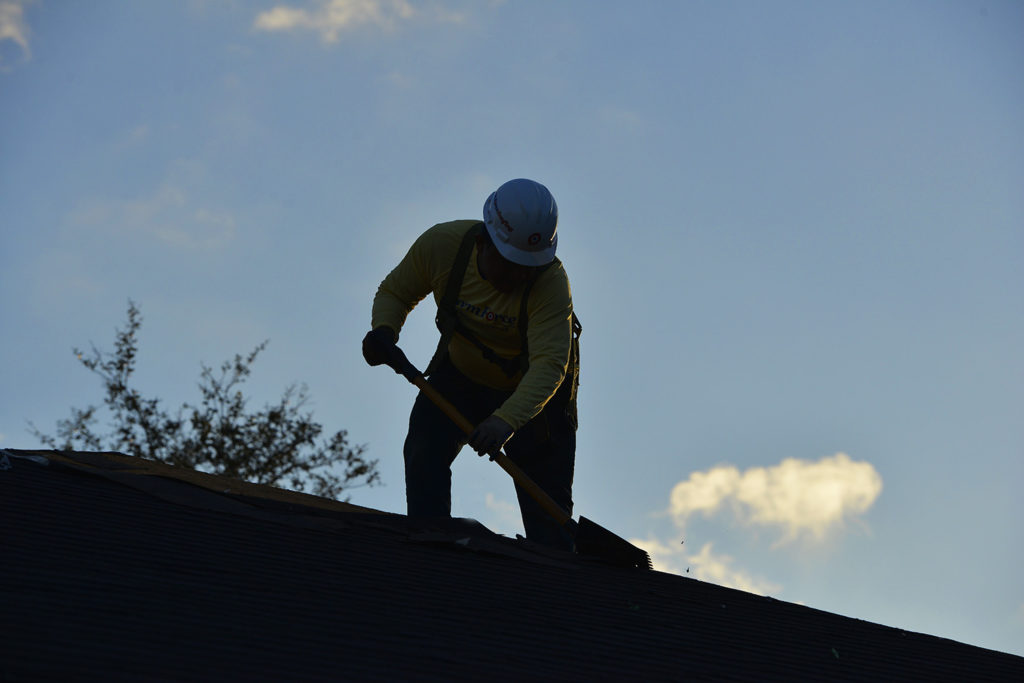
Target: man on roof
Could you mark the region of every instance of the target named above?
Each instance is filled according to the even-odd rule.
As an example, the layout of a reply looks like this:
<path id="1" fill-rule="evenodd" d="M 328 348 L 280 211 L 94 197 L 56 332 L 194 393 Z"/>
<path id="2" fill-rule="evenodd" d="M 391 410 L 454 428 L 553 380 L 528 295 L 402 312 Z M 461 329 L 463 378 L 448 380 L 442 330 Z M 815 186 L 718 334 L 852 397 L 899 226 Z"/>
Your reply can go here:
<path id="1" fill-rule="evenodd" d="M 493 455 L 502 450 L 571 516 L 575 446 L 579 324 L 574 315 L 568 276 L 556 256 L 558 207 L 547 188 L 534 180 L 516 179 L 503 184 L 485 200 L 482 220 L 462 220 L 440 223 L 425 231 L 381 284 L 373 301 L 371 330 L 363 339 L 363 355 L 371 366 L 387 362 L 409 312 L 431 292 L 438 306 L 437 323 L 442 338 L 425 373 L 429 383 L 477 426 L 469 437 L 421 392 L 411 411 L 404 451 L 408 516 L 422 520 L 451 517 L 451 464 L 466 443 L 480 455 Z M 527 538 L 544 545 L 572 550 L 572 538 L 517 484 L 517 495 Z"/>

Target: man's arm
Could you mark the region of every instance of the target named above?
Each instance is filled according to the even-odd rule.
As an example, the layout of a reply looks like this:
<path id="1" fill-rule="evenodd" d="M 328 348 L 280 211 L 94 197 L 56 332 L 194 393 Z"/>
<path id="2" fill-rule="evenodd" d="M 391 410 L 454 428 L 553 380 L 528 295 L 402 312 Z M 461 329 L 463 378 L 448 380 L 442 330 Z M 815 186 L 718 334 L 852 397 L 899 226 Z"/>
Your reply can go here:
<path id="1" fill-rule="evenodd" d="M 529 305 L 528 343 L 530 355 L 528 370 L 511 396 L 494 414 L 517 430 L 540 412 L 557 390 L 566 374 L 572 338 L 572 302 L 567 277 L 559 264 L 557 271 L 545 273 L 545 279 L 538 282 L 531 294 Z"/>
<path id="2" fill-rule="evenodd" d="M 450 263 L 453 238 L 458 239 L 458 233 L 452 230 L 452 224 L 437 224 L 418 237 L 401 261 L 380 284 L 373 301 L 371 329 L 377 329 L 383 326 L 392 329 L 396 341 L 409 313 L 422 299 L 442 285 L 446 278 Z"/>
<path id="3" fill-rule="evenodd" d="M 517 430 L 539 413 L 558 389 L 566 375 L 572 340 L 572 304 L 568 281 L 559 264 L 556 272 L 546 273 L 547 277 L 536 284 L 528 302 L 529 323 L 527 332 L 530 355 L 528 370 L 509 399 L 490 416 L 480 423 L 469 437 L 468 444 L 480 455 L 497 453 Z"/>

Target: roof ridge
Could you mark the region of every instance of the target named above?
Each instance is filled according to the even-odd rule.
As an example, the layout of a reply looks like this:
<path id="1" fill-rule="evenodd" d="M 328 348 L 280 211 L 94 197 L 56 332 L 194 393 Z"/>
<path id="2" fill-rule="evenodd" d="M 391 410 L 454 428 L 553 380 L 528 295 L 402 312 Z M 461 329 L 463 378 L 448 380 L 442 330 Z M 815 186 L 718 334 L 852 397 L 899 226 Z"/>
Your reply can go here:
<path id="1" fill-rule="evenodd" d="M 81 471 L 102 472 L 119 472 L 131 475 L 145 475 L 163 477 L 203 488 L 213 493 L 249 499 L 276 501 L 303 507 L 309 507 L 341 512 L 386 515 L 390 513 L 307 493 L 200 471 L 114 451 L 92 452 L 57 450 L 27 450 L 3 449 L 16 457 L 43 457 Z"/>
<path id="2" fill-rule="evenodd" d="M 475 520 L 460 518 L 420 521 L 408 517 L 303 493 L 183 468 L 135 456 L 114 452 L 95 452 L 5 449 L 0 452 L 41 464 L 53 465 L 129 487 L 173 504 L 203 510 L 243 516 L 260 520 L 312 529 L 371 528 L 405 536 L 408 542 L 516 558 L 534 563 L 566 568 L 576 567 L 578 557 L 570 553 L 547 549 L 520 537 L 513 539 L 497 534 Z"/>

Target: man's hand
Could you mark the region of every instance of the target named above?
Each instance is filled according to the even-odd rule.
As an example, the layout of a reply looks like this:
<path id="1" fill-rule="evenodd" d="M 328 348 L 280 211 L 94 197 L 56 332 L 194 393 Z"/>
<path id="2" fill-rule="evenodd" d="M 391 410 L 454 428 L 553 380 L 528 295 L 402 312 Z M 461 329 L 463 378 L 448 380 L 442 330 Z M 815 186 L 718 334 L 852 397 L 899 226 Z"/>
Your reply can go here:
<path id="1" fill-rule="evenodd" d="M 388 326 L 381 326 L 367 333 L 362 342 L 362 350 L 364 358 L 369 365 L 374 366 L 387 363 L 391 357 L 393 349 L 396 343 L 396 335 Z"/>
<path id="2" fill-rule="evenodd" d="M 468 444 L 480 455 L 497 455 L 506 442 L 510 439 L 514 431 L 511 425 L 495 415 L 491 415 L 478 425 L 469 437 Z"/>

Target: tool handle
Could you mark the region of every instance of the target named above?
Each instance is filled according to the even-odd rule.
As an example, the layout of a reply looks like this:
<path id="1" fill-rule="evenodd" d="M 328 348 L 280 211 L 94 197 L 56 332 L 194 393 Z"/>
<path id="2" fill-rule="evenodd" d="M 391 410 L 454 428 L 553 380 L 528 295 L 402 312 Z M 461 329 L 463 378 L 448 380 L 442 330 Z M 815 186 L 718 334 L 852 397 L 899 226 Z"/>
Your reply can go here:
<path id="1" fill-rule="evenodd" d="M 387 364 L 417 387 L 468 435 L 474 431 L 475 427 L 457 408 L 428 383 L 422 373 L 417 370 L 398 347 L 394 346 Z M 503 452 L 490 457 L 510 475 L 516 483 L 528 493 L 557 522 L 573 531 L 575 524 L 570 515 Z"/>
<path id="2" fill-rule="evenodd" d="M 502 467 L 513 479 L 522 488 L 560 524 L 564 526 L 571 522 L 571 516 L 538 485 L 531 479 L 503 452 L 489 456 Z M 420 375 L 412 382 L 468 435 L 473 432 L 474 426 L 459 412 L 457 408 L 446 399 Z"/>

